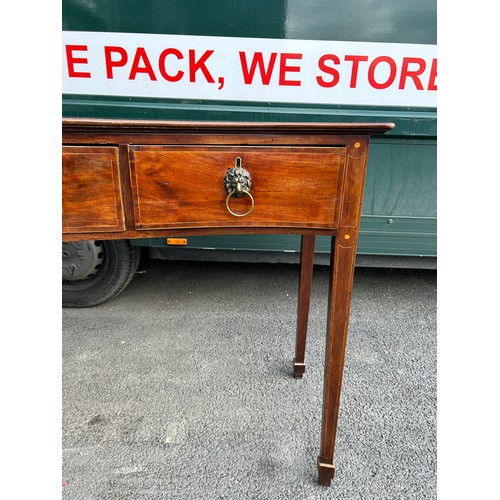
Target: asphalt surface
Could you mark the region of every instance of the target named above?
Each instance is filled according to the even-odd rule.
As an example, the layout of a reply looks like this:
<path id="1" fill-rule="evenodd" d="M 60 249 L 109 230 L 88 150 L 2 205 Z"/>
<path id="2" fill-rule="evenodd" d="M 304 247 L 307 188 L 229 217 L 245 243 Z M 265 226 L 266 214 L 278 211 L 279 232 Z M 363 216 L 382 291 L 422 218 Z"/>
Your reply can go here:
<path id="1" fill-rule="evenodd" d="M 145 260 L 130 285 L 111 302 L 89 309 L 63 309 L 63 338 L 63 500 L 197 499 L 436 499 L 436 270 L 420 270 L 356 268 L 336 451 L 337 472 L 330 488 L 317 483 L 316 460 L 319 452 L 328 276 L 327 267 L 315 266 L 306 358 L 307 368 L 303 380 L 292 378 L 298 277 L 297 264 L 250 264 Z"/>

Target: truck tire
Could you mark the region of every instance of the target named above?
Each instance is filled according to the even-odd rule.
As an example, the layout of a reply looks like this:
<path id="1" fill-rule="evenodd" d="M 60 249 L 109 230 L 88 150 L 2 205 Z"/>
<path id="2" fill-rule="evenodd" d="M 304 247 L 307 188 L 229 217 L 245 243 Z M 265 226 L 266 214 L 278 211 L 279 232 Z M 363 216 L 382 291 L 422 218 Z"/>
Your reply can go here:
<path id="1" fill-rule="evenodd" d="M 104 241 L 90 241 L 66 242 L 62 244 L 62 307 L 89 307 L 101 304 L 118 295 L 128 284 L 132 279 L 140 262 L 140 248 L 132 246 L 128 240 Z"/>

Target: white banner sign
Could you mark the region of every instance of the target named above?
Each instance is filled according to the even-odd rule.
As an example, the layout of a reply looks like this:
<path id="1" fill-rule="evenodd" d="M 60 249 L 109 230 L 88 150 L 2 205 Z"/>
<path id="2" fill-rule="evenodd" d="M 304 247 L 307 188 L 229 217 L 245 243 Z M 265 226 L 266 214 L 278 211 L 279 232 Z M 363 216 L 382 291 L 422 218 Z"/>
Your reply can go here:
<path id="1" fill-rule="evenodd" d="M 255 101 L 261 102 L 375 106 L 436 107 L 437 63 L 436 45 L 272 39 L 94 32 L 68 32 L 62 35 L 62 86 L 64 94 L 76 94 L 206 100 Z"/>

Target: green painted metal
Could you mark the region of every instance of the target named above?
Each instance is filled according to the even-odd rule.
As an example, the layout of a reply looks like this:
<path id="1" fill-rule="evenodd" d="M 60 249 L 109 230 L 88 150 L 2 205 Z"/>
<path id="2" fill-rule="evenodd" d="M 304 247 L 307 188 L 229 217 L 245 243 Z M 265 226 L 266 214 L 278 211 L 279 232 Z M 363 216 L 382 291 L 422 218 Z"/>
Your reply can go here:
<path id="1" fill-rule="evenodd" d="M 366 216 L 362 218 L 358 248 L 358 254 L 365 255 L 432 257 L 436 256 L 436 218 L 420 218 L 373 216 Z M 300 250 L 300 236 L 293 234 L 288 235 L 282 235 L 278 238 L 274 235 L 249 235 L 227 236 L 188 236 L 188 248 L 195 249 L 214 249 L 260 251 L 281 251 L 296 252 Z M 141 246 L 160 247 L 165 246 L 165 238 L 135 240 L 134 244 Z M 330 242 L 328 237 L 317 237 L 316 251 L 320 253 L 330 253 Z"/>
<path id="2" fill-rule="evenodd" d="M 436 154 L 437 120 L 436 109 L 305 105 L 204 101 L 77 95 L 62 95 L 62 116 L 83 117 L 243 121 L 393 121 L 397 127 L 382 138 L 372 139 L 366 182 L 358 253 L 369 255 L 436 256 L 437 239 L 436 182 Z M 62 29 L 68 31 L 90 31 L 268 38 L 426 44 L 436 44 L 436 0 L 251 0 L 144 0 L 114 0 L 100 1 L 62 0 Z M 265 236 L 220 236 L 189 238 L 189 248 L 207 248 L 297 251 L 299 239 L 296 235 Z M 321 252 L 329 252 L 328 238 L 318 238 L 317 249 Z M 147 246 L 165 245 L 164 240 L 145 240 L 134 243 Z"/>
<path id="3" fill-rule="evenodd" d="M 437 132 L 436 111 L 431 109 L 372 108 L 348 107 L 326 107 L 310 105 L 289 106 L 277 103 L 247 103 L 185 100 L 181 103 L 166 99 L 135 98 L 65 95 L 62 102 L 63 115 L 69 117 L 117 118 L 128 119 L 154 119 L 224 121 L 255 121 L 348 122 L 356 121 L 371 122 L 392 121 L 397 127 L 388 132 L 386 136 L 435 139 Z"/>
<path id="4" fill-rule="evenodd" d="M 112 0 L 102 1 L 62 0 L 62 30 L 144 33 L 159 33 L 214 36 L 360 41 L 435 44 L 437 40 L 436 0 L 216 0 Z"/>

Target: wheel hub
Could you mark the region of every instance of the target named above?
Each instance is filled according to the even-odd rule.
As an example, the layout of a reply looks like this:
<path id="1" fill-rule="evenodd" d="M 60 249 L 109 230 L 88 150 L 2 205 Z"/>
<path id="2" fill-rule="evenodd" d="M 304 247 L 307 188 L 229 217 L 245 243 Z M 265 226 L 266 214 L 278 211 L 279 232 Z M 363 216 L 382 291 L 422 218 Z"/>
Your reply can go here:
<path id="1" fill-rule="evenodd" d="M 101 267 L 104 261 L 104 250 L 101 241 L 84 241 L 82 242 L 67 242 L 62 244 L 62 279 L 66 281 L 73 281 L 84 280 L 89 278 L 97 273 Z"/>

